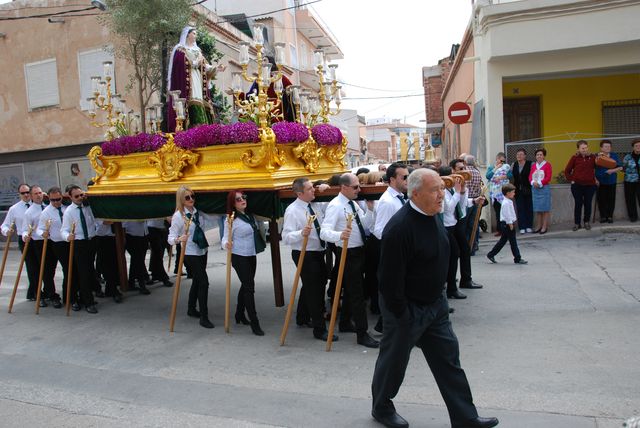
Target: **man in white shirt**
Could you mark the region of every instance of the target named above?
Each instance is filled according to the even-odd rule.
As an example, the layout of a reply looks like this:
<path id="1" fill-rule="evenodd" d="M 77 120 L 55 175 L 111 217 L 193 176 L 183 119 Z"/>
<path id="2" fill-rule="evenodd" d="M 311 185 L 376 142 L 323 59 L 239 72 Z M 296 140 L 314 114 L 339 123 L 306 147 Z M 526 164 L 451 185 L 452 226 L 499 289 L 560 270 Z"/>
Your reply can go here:
<path id="1" fill-rule="evenodd" d="M 55 274 L 56 263 L 60 263 L 63 271 L 63 296 L 65 296 L 68 270 L 69 243 L 63 239 L 60 232 L 62 224 L 63 214 L 66 208 L 62 203 L 62 193 L 59 187 L 53 187 L 48 190 L 49 200 L 50 204 L 42 211 L 39 217 L 37 228 L 37 235 L 43 238 L 48 238 L 47 251 L 45 265 L 45 276 L 50 275 L 52 278 Z M 61 297 L 56 293 L 54 288 L 53 293 L 47 296 L 52 303 L 54 308 L 62 308 Z M 49 230 L 47 233 L 47 222 L 49 222 Z M 50 256 L 53 261 L 49 261 Z"/>
<path id="2" fill-rule="evenodd" d="M 149 277 L 149 274 L 146 268 L 145 262 L 148 246 L 148 235 L 145 221 L 129 221 L 122 224 L 126 234 L 126 243 L 125 247 L 130 256 L 129 273 L 128 283 L 130 289 L 138 289 L 140 294 L 149 295 L 150 291 L 145 286 L 152 283 Z"/>
<path id="3" fill-rule="evenodd" d="M 30 190 L 30 186 L 23 183 L 18 186 L 20 201 L 11 206 L 0 228 L 1 232 L 4 236 L 7 236 L 12 226 L 14 235 L 17 235 L 17 239 L 20 252 L 22 253 L 24 248 L 24 242 L 20 233 L 27 209 L 30 207 L 31 203 Z M 37 281 L 37 274 L 36 272 L 29 268 L 30 261 L 28 253 L 27 256 L 27 270 L 29 281 L 29 286 L 27 296 L 28 300 L 35 301 L 35 294 L 32 290 L 36 290 L 35 285 Z M 33 274 L 29 274 L 31 270 L 36 276 L 33 280 Z"/>
<path id="4" fill-rule="evenodd" d="M 323 316 L 324 302 L 324 293 L 327 280 L 327 271 L 324 257 L 326 242 L 320 239 L 320 225 L 324 219 L 321 205 L 311 203 L 315 198 L 315 191 L 312 183 L 307 177 L 295 179 L 292 185 L 292 189 L 297 196 L 296 200 L 287 207 L 284 214 L 282 237 L 283 243 L 290 246 L 292 250 L 292 258 L 297 267 L 299 260 L 303 238 L 308 237 L 306 252 L 300 276 L 302 281 L 299 300 L 303 305 L 298 309 L 302 309 L 310 316 L 313 329 L 313 336 L 317 339 L 327 341 L 328 335 L 325 320 Z M 308 226 L 308 216 L 315 216 L 314 221 Z M 332 341 L 337 341 L 338 337 L 334 336 Z"/>
<path id="5" fill-rule="evenodd" d="M 92 293 L 95 287 L 96 279 L 94 262 L 95 252 L 93 239 L 96 233 L 95 220 L 90 207 L 86 202 L 84 192 L 79 186 L 71 185 L 67 189 L 72 202 L 64 213 L 61 231 L 61 236 L 67 241 L 75 241 L 74 248 L 74 273 L 73 277 L 79 280 L 72 282 L 71 299 L 72 303 L 72 309 L 78 312 L 81 308 L 80 304 L 84 305 L 87 312 L 93 314 L 98 313 Z M 75 223 L 75 231 L 71 234 L 71 228 Z"/>
<path id="6" fill-rule="evenodd" d="M 366 230 L 372 226 L 373 220 L 373 201 L 367 201 L 367 209 L 366 213 L 354 202 L 360 191 L 359 181 L 356 175 L 349 173 L 345 173 L 340 178 L 340 192 L 328 205 L 325 212 L 325 217 L 321 227 L 320 238 L 325 241 L 334 242 L 338 249 L 338 261 L 342 250 L 343 240 L 347 239 L 348 249 L 344 270 L 343 283 L 344 296 L 339 325 L 339 332 L 357 332 L 357 343 L 366 347 L 375 348 L 379 347 L 379 342 L 373 339 L 368 333 L 368 325 L 362 280 L 365 258 L 364 250 Z M 348 214 L 353 215 L 353 223 L 351 228 L 347 228 L 346 218 Z M 351 321 L 351 317 L 355 321 L 355 328 Z"/>
<path id="7" fill-rule="evenodd" d="M 42 258 L 44 240 L 42 236 L 38 231 L 39 220 L 45 207 L 43 203 L 43 193 L 41 187 L 33 185 L 31 189 L 31 197 L 32 203 L 25 213 L 24 219 L 20 232 L 24 242 L 31 241 L 28 251 L 26 262 L 29 275 L 35 274 L 32 288 L 31 279 L 27 295 L 37 296 L 37 287 L 43 286 L 43 292 L 39 303 L 40 307 L 44 307 L 48 306 L 45 299 L 59 299 L 55 292 L 54 278 L 55 268 L 55 258 L 51 252 L 47 251 L 43 275 L 43 284 L 38 284 L 40 266 Z M 31 233 L 29 236 L 29 228 L 31 228 Z"/>

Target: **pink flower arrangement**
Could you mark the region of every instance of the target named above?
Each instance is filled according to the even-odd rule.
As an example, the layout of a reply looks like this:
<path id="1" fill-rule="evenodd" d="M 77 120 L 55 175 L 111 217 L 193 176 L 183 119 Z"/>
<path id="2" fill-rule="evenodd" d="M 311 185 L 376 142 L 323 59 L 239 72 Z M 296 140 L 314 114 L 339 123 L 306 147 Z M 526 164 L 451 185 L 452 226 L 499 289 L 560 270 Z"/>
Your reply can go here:
<path id="1" fill-rule="evenodd" d="M 292 143 L 300 143 L 308 140 L 309 136 L 308 128 L 304 124 L 296 122 L 277 122 L 272 125 L 272 129 L 276 136 L 276 142 L 281 144 Z"/>
<path id="2" fill-rule="evenodd" d="M 317 124 L 311 129 L 311 133 L 314 139 L 319 146 L 329 146 L 338 145 L 342 143 L 342 134 L 339 128 L 329 124 L 324 123 L 322 124 Z"/>

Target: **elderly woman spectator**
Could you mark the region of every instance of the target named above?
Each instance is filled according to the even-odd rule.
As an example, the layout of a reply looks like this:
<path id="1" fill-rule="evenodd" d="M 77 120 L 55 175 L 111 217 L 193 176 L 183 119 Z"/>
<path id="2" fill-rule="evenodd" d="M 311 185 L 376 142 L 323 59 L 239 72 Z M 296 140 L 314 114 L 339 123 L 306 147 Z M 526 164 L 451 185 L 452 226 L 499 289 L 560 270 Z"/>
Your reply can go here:
<path id="1" fill-rule="evenodd" d="M 638 214 L 637 205 L 640 204 L 640 182 L 639 178 L 640 174 L 640 139 L 634 139 L 631 144 L 632 148 L 632 152 L 626 155 L 623 159 L 622 165 L 624 169 L 624 192 L 628 215 L 631 222 L 636 222 L 638 219 Z"/>
<path id="2" fill-rule="evenodd" d="M 506 161 L 506 156 L 504 152 L 499 152 L 496 156 L 496 160 L 494 165 L 490 165 L 486 173 L 486 177 L 489 181 L 489 191 L 490 197 L 495 213 L 497 231 L 495 236 L 499 236 L 501 234 L 500 215 L 501 204 L 504 198 L 502 191 L 502 186 L 508 183 L 512 176 L 511 167 Z"/>
<path id="3" fill-rule="evenodd" d="M 600 216 L 600 223 L 613 223 L 613 215 L 615 207 L 616 192 L 617 176 L 617 172 L 622 170 L 621 164 L 617 154 L 611 152 L 612 144 L 610 140 L 602 140 L 600 143 L 600 151 L 599 156 L 607 157 L 615 161 L 616 167 L 612 168 L 596 166 L 595 175 L 599 183 L 597 191 L 597 200 Z"/>
<path id="4" fill-rule="evenodd" d="M 551 193 L 549 185 L 552 177 L 552 167 L 550 163 L 545 160 L 546 154 L 546 149 L 540 148 L 535 151 L 535 157 L 536 161 L 532 164 L 529 177 L 529 181 L 532 187 L 532 202 L 533 210 L 536 215 L 538 227 L 533 233 L 545 234 L 548 229 L 550 219 L 551 201 Z"/>
<path id="5" fill-rule="evenodd" d="M 526 159 L 526 151 L 523 147 L 517 151 L 516 160 L 512 165 L 513 183 L 516 188 L 515 200 L 516 204 L 518 220 L 517 221 L 521 234 L 532 232 L 533 213 L 532 202 L 532 195 L 531 184 L 529 179 L 532 162 Z"/>
<path id="6" fill-rule="evenodd" d="M 590 221 L 592 206 L 592 200 L 597 186 L 597 182 L 595 176 L 595 166 L 596 156 L 589 152 L 588 142 L 581 140 L 575 143 L 579 151 L 570 158 L 565 168 L 565 176 L 571 183 L 571 191 L 574 198 L 574 226 L 572 230 L 576 231 L 582 227 L 581 222 L 581 215 L 584 222 L 584 227 L 587 231 L 591 229 Z M 584 214 L 582 217 L 583 211 L 584 206 Z"/>

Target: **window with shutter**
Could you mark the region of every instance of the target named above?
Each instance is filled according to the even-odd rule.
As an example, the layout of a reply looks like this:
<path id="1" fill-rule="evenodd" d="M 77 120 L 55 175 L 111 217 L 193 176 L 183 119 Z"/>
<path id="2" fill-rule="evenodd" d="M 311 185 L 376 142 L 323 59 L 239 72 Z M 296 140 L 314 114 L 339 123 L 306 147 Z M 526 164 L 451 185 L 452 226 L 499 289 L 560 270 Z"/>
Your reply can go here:
<path id="1" fill-rule="evenodd" d="M 37 62 L 25 64 L 25 75 L 28 105 L 30 111 L 37 108 L 59 105 L 59 94 L 57 74 L 56 59 L 54 58 Z"/>
<path id="2" fill-rule="evenodd" d="M 81 110 L 86 111 L 90 107 L 87 98 L 94 96 L 91 90 L 91 76 L 103 76 L 103 61 L 113 61 L 115 66 L 114 57 L 110 47 L 106 47 L 82 52 L 78 52 L 78 70 L 80 90 L 80 98 L 79 103 Z M 116 77 L 114 72 L 112 81 L 111 82 L 112 94 L 116 93 L 115 88 Z"/>

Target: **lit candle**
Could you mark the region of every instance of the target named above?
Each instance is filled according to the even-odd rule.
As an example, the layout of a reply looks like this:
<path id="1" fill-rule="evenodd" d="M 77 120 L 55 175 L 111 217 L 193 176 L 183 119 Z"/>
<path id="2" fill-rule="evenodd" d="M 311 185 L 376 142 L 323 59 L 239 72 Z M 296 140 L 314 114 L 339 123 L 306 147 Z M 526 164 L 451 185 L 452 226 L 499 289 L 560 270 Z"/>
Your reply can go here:
<path id="1" fill-rule="evenodd" d="M 283 90 L 283 86 L 282 79 L 279 79 L 274 82 L 274 90 L 277 94 L 281 94 Z"/>
<path id="2" fill-rule="evenodd" d="M 93 94 L 98 93 L 98 87 L 100 80 L 100 76 L 92 76 L 91 79 L 91 89 Z"/>
<path id="3" fill-rule="evenodd" d="M 232 88 L 233 92 L 237 94 L 237 93 L 241 92 L 242 87 L 241 74 L 240 72 L 236 72 L 232 73 Z"/>
<path id="4" fill-rule="evenodd" d="M 184 120 L 185 116 L 185 104 L 186 99 L 182 98 L 180 98 L 175 101 L 176 113 L 176 115 L 178 119 Z"/>
<path id="5" fill-rule="evenodd" d="M 99 84 L 99 93 L 101 98 L 105 98 L 106 96 L 106 81 L 101 81 Z"/>
<path id="6" fill-rule="evenodd" d="M 267 86 L 270 84 L 271 72 L 271 70 L 272 64 L 268 63 L 269 62 L 264 62 L 262 66 L 262 80 L 264 85 Z"/>
<path id="7" fill-rule="evenodd" d="M 324 62 L 324 53 L 322 49 L 315 49 L 314 52 L 313 56 L 314 60 L 314 67 L 319 67 L 323 66 Z"/>
<path id="8" fill-rule="evenodd" d="M 239 45 L 239 61 L 241 65 L 247 65 L 249 62 L 249 43 L 247 42 L 240 42 Z"/>
<path id="9" fill-rule="evenodd" d="M 290 87 L 292 99 L 294 103 L 295 104 L 299 105 L 300 103 L 300 88 L 298 85 L 294 85 Z"/>
<path id="10" fill-rule="evenodd" d="M 329 70 L 329 80 L 333 82 L 337 81 L 336 80 L 336 68 L 339 66 L 336 64 L 331 64 L 328 66 Z"/>
<path id="11" fill-rule="evenodd" d="M 334 97 L 335 101 L 337 105 L 340 105 L 342 97 L 341 92 L 342 87 L 341 85 L 337 85 L 336 87 L 336 91 Z"/>
<path id="12" fill-rule="evenodd" d="M 111 77 L 112 69 L 112 64 L 114 64 L 110 61 L 107 61 L 103 62 L 103 71 L 105 79 L 108 77 Z"/>
<path id="13" fill-rule="evenodd" d="M 88 109 L 90 114 L 95 114 L 96 107 L 95 98 L 96 97 L 89 97 L 91 98 L 87 98 L 87 100 L 89 103 L 89 109 Z"/>

